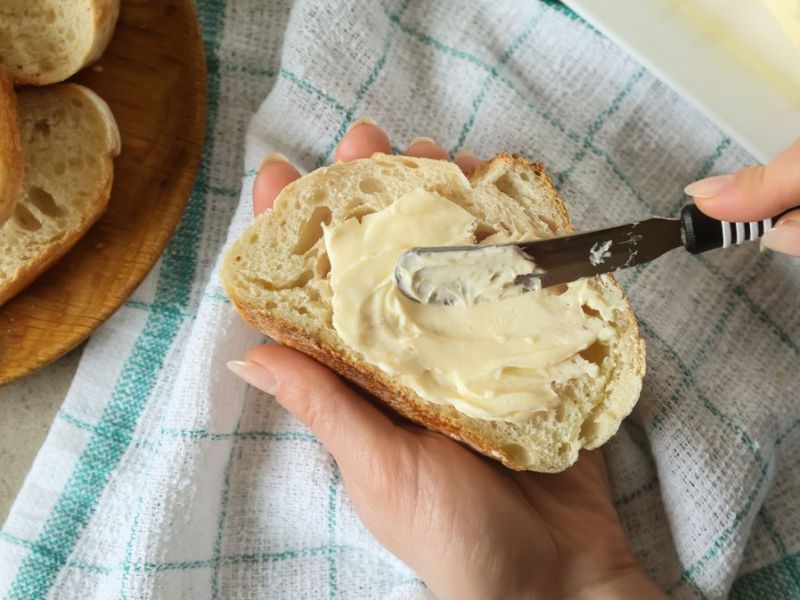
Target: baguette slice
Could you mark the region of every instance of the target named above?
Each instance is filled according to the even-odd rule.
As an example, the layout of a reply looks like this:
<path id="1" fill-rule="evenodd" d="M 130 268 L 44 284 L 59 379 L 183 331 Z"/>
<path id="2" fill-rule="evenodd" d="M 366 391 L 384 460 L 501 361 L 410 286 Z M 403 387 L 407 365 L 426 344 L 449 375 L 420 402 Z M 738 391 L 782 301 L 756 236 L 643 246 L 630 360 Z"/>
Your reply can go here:
<path id="1" fill-rule="evenodd" d="M 7 71 L 0 65 L 0 226 L 8 220 L 12 213 L 20 191 L 23 173 L 23 163 L 17 114 L 17 103 L 12 80 Z"/>
<path id="2" fill-rule="evenodd" d="M 53 87 L 24 89 L 18 94 L 20 125 L 25 172 L 21 194 L 13 215 L 0 229 L 0 305 L 19 292 L 72 247 L 105 210 L 110 194 L 113 177 L 113 158 L 120 153 L 120 138 L 114 118 L 106 103 L 91 90 L 77 84 L 62 84 Z"/>
<path id="3" fill-rule="evenodd" d="M 107 46 L 112 36 L 119 12 L 119 0 L 0 0 L 0 62 L 10 70 L 16 82 L 21 84 L 44 85 L 64 81 L 78 71 L 99 58 Z"/>
<path id="4" fill-rule="evenodd" d="M 274 209 L 255 219 L 223 256 L 221 270 L 223 284 L 236 309 L 249 323 L 276 340 L 305 352 L 370 392 L 409 419 L 461 441 L 514 469 L 554 472 L 563 470 L 576 461 L 580 448 L 597 448 L 613 435 L 638 398 L 645 366 L 644 348 L 634 316 L 621 289 L 609 274 L 595 279 L 590 283 L 626 309 L 615 311 L 611 324 L 617 334 L 609 344 L 596 344 L 580 355 L 600 365 L 600 376 L 576 379 L 557 391 L 562 401 L 556 409 L 538 413 L 523 423 L 481 420 L 467 416 L 452 407 L 428 402 L 344 345 L 332 325 L 331 290 L 328 279 L 329 264 L 322 238 L 322 224 L 336 224 L 377 211 L 418 187 L 440 194 L 470 212 L 478 222 L 478 241 L 498 231 L 512 240 L 549 237 L 574 231 L 564 206 L 540 164 L 503 154 L 484 164 L 468 180 L 452 162 L 384 155 L 320 168 L 287 186 L 277 199 Z"/>

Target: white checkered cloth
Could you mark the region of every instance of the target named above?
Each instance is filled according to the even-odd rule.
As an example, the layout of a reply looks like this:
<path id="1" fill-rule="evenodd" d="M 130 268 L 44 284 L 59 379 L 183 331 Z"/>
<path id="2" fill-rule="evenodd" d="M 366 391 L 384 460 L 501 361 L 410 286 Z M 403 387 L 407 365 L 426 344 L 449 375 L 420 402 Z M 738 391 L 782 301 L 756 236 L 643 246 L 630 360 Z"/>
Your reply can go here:
<path id="1" fill-rule="evenodd" d="M 685 200 L 681 187 L 700 176 L 732 170 L 752 160 L 744 151 L 619 49 L 556 2 L 390 2 L 199 0 L 210 74 L 208 138 L 202 168 L 191 203 L 167 252 L 135 296 L 91 338 L 65 402 L 0 535 L 0 593 L 5 599 L 212 598 L 422 598 L 429 594 L 410 570 L 380 547 L 358 522 L 332 460 L 311 434 L 266 396 L 248 388 L 225 370 L 224 361 L 238 358 L 261 338 L 242 323 L 223 297 L 215 267 L 222 248 L 250 220 L 253 173 L 266 152 L 280 151 L 307 170 L 328 162 L 348 125 L 361 114 L 378 119 L 401 149 L 416 135 L 431 135 L 452 152 L 466 145 L 483 156 L 508 149 L 546 163 L 580 228 L 595 227 L 677 212 Z M 697 257 L 677 251 L 648 266 L 621 274 L 647 338 L 648 372 L 639 406 L 607 448 L 616 502 L 636 554 L 650 575 L 676 598 L 787 598 L 800 595 L 800 473 L 795 464 L 799 449 L 800 269 L 797 262 L 748 246 Z"/>

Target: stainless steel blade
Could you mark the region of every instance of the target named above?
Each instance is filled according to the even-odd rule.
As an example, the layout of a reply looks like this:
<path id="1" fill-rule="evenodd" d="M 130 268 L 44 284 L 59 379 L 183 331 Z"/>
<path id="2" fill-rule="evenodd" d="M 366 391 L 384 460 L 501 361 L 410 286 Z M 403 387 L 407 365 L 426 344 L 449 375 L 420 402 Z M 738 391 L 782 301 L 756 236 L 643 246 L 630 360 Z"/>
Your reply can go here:
<path id="1" fill-rule="evenodd" d="M 477 273 L 473 280 L 487 287 L 477 293 L 472 284 L 467 295 L 459 291 L 464 289 L 465 269 L 471 268 L 487 271 L 487 261 L 468 258 L 473 253 L 486 252 L 488 246 L 415 248 L 403 254 L 398 260 L 395 278 L 401 292 L 413 300 L 421 302 L 449 304 L 481 302 L 590 277 L 648 262 L 683 244 L 680 220 L 655 218 L 611 228 L 535 241 L 504 245 L 518 248 L 531 262 L 530 272 L 519 274 L 510 280 L 506 277 L 493 277 L 491 273 Z M 459 269 L 446 269 L 447 265 L 453 265 L 454 253 L 458 253 Z M 425 279 L 425 273 L 437 272 L 435 283 Z M 491 286 L 503 285 L 502 291 Z M 453 275 L 442 277 L 442 272 Z"/>

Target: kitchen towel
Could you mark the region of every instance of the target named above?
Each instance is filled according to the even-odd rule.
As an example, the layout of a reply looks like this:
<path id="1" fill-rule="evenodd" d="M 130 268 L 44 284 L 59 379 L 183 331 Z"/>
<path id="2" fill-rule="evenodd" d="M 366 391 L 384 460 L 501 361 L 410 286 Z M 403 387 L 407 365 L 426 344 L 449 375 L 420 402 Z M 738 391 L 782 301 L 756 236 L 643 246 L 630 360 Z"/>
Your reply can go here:
<path id="1" fill-rule="evenodd" d="M 740 147 L 628 55 L 560 3 L 549 1 L 438 2 L 326 0 L 197 0 L 209 71 L 208 133 L 201 168 L 190 203 L 169 248 L 137 292 L 89 341 L 69 393 L 0 534 L 0 596 L 7 599 L 274 598 L 430 598 L 416 575 L 377 544 L 356 518 L 332 459 L 309 432 L 270 399 L 236 379 L 223 365 L 263 339 L 238 318 L 221 290 L 216 266 L 222 249 L 251 219 L 251 185 L 260 160 L 269 152 L 280 151 L 306 171 L 327 163 L 348 126 L 361 115 L 377 119 L 400 149 L 417 135 L 431 135 L 452 153 L 465 146 L 485 157 L 506 149 L 545 163 L 580 228 L 594 228 L 656 215 L 674 215 L 686 200 L 681 189 L 689 181 L 754 162 Z M 800 267 L 796 261 L 749 246 L 695 257 L 681 251 L 619 276 L 636 310 L 647 343 L 648 371 L 639 405 L 606 448 L 617 507 L 636 554 L 648 573 L 675 598 L 800 598 L 800 393 Z"/>

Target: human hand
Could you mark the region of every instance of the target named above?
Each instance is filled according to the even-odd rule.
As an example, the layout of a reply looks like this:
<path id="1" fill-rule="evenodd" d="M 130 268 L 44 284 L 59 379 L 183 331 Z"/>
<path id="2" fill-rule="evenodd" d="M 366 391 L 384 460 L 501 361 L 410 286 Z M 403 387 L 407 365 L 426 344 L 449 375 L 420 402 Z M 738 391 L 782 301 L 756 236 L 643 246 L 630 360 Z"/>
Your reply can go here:
<path id="1" fill-rule="evenodd" d="M 685 193 L 693 197 L 700 210 L 717 219 L 732 222 L 753 222 L 773 217 L 790 208 L 800 206 L 800 137 L 790 147 L 778 155 L 766 165 L 743 168 L 730 175 L 719 175 L 695 182 L 686 187 Z M 800 257 L 800 209 L 790 212 L 782 217 L 773 229 L 761 238 L 762 247 L 794 256 Z"/>
<path id="2" fill-rule="evenodd" d="M 560 474 L 513 472 L 446 437 L 407 422 L 394 421 L 334 373 L 303 354 L 282 346 L 262 345 L 250 351 L 243 362 L 232 362 L 231 369 L 252 385 L 276 396 L 277 401 L 309 427 L 338 463 L 344 485 L 363 523 L 380 543 L 411 567 L 439 598 L 657 598 L 663 595 L 637 565 L 614 509 L 602 451 L 583 452 L 575 466 Z M 272 155 L 262 166 L 254 184 L 254 213 L 268 211 L 281 189 L 301 175 L 283 157 Z M 337 160 L 345 161 L 391 151 L 387 135 L 371 121 L 356 122 L 343 138 L 336 152 Z M 417 138 L 405 154 L 447 160 L 449 155 L 431 139 Z M 481 162 L 472 154 L 461 154 L 454 160 L 467 173 Z"/>

